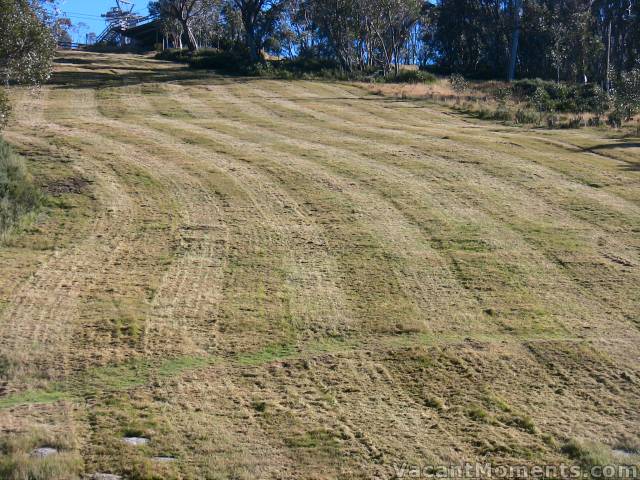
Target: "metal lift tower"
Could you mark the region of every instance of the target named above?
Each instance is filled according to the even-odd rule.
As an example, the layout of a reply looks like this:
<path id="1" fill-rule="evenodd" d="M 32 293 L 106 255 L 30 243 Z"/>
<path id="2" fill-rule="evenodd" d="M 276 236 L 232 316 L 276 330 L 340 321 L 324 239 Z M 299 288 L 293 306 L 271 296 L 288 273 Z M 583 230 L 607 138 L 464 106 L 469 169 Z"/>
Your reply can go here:
<path id="1" fill-rule="evenodd" d="M 113 43 L 122 46 L 126 43 L 126 38 L 120 33 L 138 24 L 143 17 L 134 13 L 134 8 L 135 4 L 131 1 L 127 0 L 116 0 L 116 6 L 112 7 L 107 13 L 101 16 L 107 21 L 107 26 L 97 39 L 96 43 Z"/>

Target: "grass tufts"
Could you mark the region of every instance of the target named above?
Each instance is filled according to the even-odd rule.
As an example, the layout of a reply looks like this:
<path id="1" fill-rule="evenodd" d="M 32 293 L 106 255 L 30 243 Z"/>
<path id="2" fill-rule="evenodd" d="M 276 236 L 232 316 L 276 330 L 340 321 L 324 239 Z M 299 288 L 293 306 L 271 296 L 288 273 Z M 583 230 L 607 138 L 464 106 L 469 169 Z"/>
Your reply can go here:
<path id="1" fill-rule="evenodd" d="M 37 208 L 41 205 L 43 197 L 39 190 L 34 184 L 32 179 L 27 170 L 24 160 L 15 153 L 7 143 L 0 139 L 0 239 L 19 224 L 23 217 Z"/>

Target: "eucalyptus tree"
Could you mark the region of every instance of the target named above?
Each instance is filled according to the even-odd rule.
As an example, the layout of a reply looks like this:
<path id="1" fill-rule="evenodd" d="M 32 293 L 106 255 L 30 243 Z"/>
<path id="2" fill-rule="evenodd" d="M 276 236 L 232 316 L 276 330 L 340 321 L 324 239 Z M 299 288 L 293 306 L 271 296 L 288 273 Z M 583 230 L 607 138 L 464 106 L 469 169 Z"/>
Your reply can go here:
<path id="1" fill-rule="evenodd" d="M 255 62 L 259 60 L 260 52 L 264 45 L 267 38 L 273 35 L 279 22 L 282 18 L 288 3 L 286 0 L 231 0 L 231 4 L 239 14 L 243 24 L 245 44 L 248 50 L 251 60 Z"/>
<path id="2" fill-rule="evenodd" d="M 368 25 L 367 31 L 372 38 L 368 40 L 374 47 L 371 51 L 378 54 L 378 64 L 382 66 L 385 72 L 389 72 L 394 65 L 396 73 L 398 73 L 401 60 L 401 50 L 408 40 L 414 27 L 419 20 L 424 7 L 420 0 L 379 0 L 367 1 L 361 0 L 360 7 Z"/>
<path id="3" fill-rule="evenodd" d="M 6 85 L 12 82 L 35 85 L 45 82 L 50 76 L 55 48 L 55 41 L 49 23 L 49 14 L 41 2 L 26 0 L 0 0 L 0 81 Z M 7 95 L 0 88 L 0 129 L 5 125 L 10 111 Z"/>
<path id="4" fill-rule="evenodd" d="M 181 24 L 177 19 L 172 16 L 170 16 L 168 11 L 163 9 L 160 1 L 153 1 L 149 3 L 148 8 L 150 14 L 159 17 L 163 35 L 172 43 L 174 48 L 182 49 L 183 47 L 182 39 L 183 33 L 183 29 Z"/>
<path id="5" fill-rule="evenodd" d="M 150 7 L 164 18 L 167 23 L 168 28 L 172 28 L 174 31 L 179 30 L 170 22 L 176 22 L 180 27 L 180 31 L 184 34 L 189 51 L 193 52 L 199 49 L 199 44 L 195 32 L 198 23 L 209 17 L 219 3 L 214 0 L 160 0 L 151 3 Z"/>
<path id="6" fill-rule="evenodd" d="M 0 77 L 5 84 L 12 81 L 29 84 L 38 84 L 47 80 L 50 75 L 55 48 L 55 41 L 45 17 L 46 11 L 41 9 L 41 3 L 24 0 L 0 0 Z"/>

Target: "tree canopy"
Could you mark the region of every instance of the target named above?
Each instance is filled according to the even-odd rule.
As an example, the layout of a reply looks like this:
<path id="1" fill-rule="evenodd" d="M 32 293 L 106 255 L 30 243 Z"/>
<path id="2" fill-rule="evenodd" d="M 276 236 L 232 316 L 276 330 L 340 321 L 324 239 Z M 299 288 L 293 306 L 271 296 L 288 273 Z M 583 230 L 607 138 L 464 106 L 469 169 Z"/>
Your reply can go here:
<path id="1" fill-rule="evenodd" d="M 25 0 L 0 0 L 0 74 L 4 83 L 14 82 L 33 84 L 41 83 L 49 77 L 54 53 L 55 44 L 51 29 L 47 23 L 47 13 L 40 2 Z"/>
<path id="2" fill-rule="evenodd" d="M 616 75 L 637 67 L 640 50 L 640 0 L 444 0 L 209 0 L 162 0 L 151 4 L 169 21 L 174 20 L 174 32 L 180 30 L 177 46 L 185 39 L 191 51 L 201 45 L 245 50 L 253 61 L 258 61 L 260 51 L 282 56 L 311 57 L 333 61 L 343 69 L 382 69 L 387 72 L 403 63 L 419 64 L 446 73 L 456 73 L 483 78 L 537 77 L 559 81 L 597 81 L 603 84 L 612 70 Z M 189 30 L 190 22 L 199 28 Z"/>
<path id="3" fill-rule="evenodd" d="M 45 5 L 53 2 L 47 1 L 25 0 L 0 0 L 0 79 L 6 85 L 12 82 L 36 85 L 46 81 L 50 75 L 55 48 L 55 42 L 50 17 Z M 0 89 L 0 129 L 6 124 L 9 112 L 9 103 L 6 94 Z"/>

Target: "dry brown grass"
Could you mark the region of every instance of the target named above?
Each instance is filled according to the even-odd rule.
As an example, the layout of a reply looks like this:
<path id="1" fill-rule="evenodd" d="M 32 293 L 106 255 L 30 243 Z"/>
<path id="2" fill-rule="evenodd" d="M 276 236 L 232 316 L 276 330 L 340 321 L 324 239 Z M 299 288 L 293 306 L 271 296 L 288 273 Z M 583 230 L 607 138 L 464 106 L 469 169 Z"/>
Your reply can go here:
<path id="1" fill-rule="evenodd" d="M 359 85 L 374 95 L 394 98 L 402 100 L 428 101 L 480 119 L 497 121 L 511 125 L 517 124 L 556 129 L 562 129 L 590 127 L 599 127 L 608 128 L 606 115 L 598 115 L 586 112 L 580 113 L 560 113 L 546 112 L 540 113 L 534 110 L 525 102 L 511 97 L 503 100 L 498 99 L 496 93 L 508 87 L 507 82 L 491 81 L 482 81 L 470 82 L 467 89 L 463 91 L 455 91 L 448 78 L 439 78 L 436 82 L 429 84 L 367 84 L 363 83 Z M 621 135 L 627 135 L 633 137 L 640 137 L 640 114 L 625 123 L 621 129 L 611 131 Z M 524 111 L 528 117 L 534 117 L 523 122 L 517 115 L 518 111 Z"/>
<path id="2" fill-rule="evenodd" d="M 640 166 L 638 140 L 614 140 L 595 130 L 541 131 L 477 122 L 436 104 L 374 95 L 357 85 L 226 78 L 193 72 L 145 57 L 68 53 L 51 84 L 37 93 L 14 89 L 17 117 L 5 135 L 30 161 L 31 169 L 44 187 L 75 184 L 85 178 L 82 189 L 48 189 L 57 195 L 39 220 L 0 251 L 0 421 L 6 477 L 23 479 L 28 471 L 45 472 L 43 478 L 74 478 L 97 472 L 121 474 L 130 479 L 393 478 L 395 463 L 436 464 L 479 460 L 510 464 L 574 462 L 638 448 L 640 284 Z M 64 473 L 48 473 L 28 454 L 33 447 L 60 444 L 61 455 L 51 459 Z M 125 435 L 148 437 L 149 445 L 131 448 L 122 441 Z M 421 93 L 411 89 L 411 96 L 451 94 L 440 83 Z M 173 456 L 175 462 L 154 462 L 157 456 Z"/>

